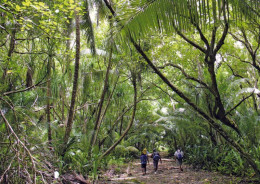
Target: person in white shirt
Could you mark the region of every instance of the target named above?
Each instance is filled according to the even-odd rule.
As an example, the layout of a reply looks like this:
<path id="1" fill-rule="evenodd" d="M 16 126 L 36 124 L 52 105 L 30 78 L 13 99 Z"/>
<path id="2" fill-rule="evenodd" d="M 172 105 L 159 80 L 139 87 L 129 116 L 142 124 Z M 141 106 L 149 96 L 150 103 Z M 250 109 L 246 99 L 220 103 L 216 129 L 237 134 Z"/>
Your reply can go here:
<path id="1" fill-rule="evenodd" d="M 183 171 L 182 167 L 182 163 L 184 154 L 182 150 L 180 148 L 178 149 L 177 150 L 174 154 L 175 158 L 175 161 L 177 161 L 177 163 L 179 166 L 180 171 Z"/>

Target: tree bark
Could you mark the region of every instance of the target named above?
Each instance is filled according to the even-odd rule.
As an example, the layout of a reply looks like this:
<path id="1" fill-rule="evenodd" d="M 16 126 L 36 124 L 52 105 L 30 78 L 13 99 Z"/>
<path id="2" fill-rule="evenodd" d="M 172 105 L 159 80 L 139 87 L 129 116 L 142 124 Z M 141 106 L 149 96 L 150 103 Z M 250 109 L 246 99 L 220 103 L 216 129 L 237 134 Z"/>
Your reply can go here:
<path id="1" fill-rule="evenodd" d="M 51 107 L 50 103 L 51 95 L 51 70 L 52 60 L 51 56 L 52 57 L 50 53 L 49 54 L 49 55 L 47 67 L 47 104 L 46 113 L 47 117 L 48 131 L 48 143 L 51 150 L 52 140 L 51 122 L 51 115 L 50 111 Z M 49 40 L 48 43 L 49 45 Z"/>
<path id="2" fill-rule="evenodd" d="M 75 11 L 76 32 L 76 46 L 75 63 L 74 76 L 73 83 L 73 87 L 71 99 L 71 103 L 68 115 L 68 119 L 65 133 L 63 143 L 64 145 L 62 153 L 62 156 L 64 156 L 67 148 L 67 146 L 66 146 L 68 142 L 72 128 L 73 122 L 74 112 L 74 108 L 76 99 L 78 82 L 79 69 L 80 53 L 80 29 L 79 16 L 77 11 Z"/>
<path id="3" fill-rule="evenodd" d="M 15 25 L 11 33 L 9 48 L 8 53 L 8 61 L 11 61 L 11 58 L 14 51 L 15 45 L 16 28 L 16 27 Z M 5 66 L 3 70 L 2 81 L 7 81 L 7 76 L 8 66 Z M 10 81 L 8 92 L 9 91 L 13 90 L 12 89 L 12 85 Z"/>

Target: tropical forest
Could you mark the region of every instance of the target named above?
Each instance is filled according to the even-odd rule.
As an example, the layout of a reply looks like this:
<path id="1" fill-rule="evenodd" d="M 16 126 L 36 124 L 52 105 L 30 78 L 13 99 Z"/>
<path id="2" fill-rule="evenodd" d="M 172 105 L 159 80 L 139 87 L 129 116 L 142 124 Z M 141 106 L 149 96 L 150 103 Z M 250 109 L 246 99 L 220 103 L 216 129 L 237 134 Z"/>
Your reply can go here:
<path id="1" fill-rule="evenodd" d="M 225 184 L 260 183 L 260 27 L 260 0 L 0 0 L 0 183 L 7 184 L 117 184 L 121 183 L 142 184 Z"/>

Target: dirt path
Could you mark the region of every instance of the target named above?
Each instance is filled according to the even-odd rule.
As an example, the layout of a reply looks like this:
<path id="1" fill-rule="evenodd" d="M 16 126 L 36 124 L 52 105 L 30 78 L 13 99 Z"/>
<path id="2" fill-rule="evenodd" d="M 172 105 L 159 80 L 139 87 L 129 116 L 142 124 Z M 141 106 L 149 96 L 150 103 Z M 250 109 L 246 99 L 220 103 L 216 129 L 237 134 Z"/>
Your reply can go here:
<path id="1" fill-rule="evenodd" d="M 239 178 L 229 176 L 225 176 L 215 172 L 210 172 L 202 170 L 196 171 L 189 166 L 185 165 L 183 166 L 184 172 L 179 171 L 178 167 L 173 159 L 162 159 L 162 164 L 159 163 L 159 168 L 157 174 L 154 174 L 153 169 L 153 164 L 151 160 L 149 165 L 147 165 L 147 173 L 144 177 L 142 174 L 139 160 L 135 160 L 135 161 L 128 165 L 128 167 L 118 169 L 114 168 L 104 173 L 103 177 L 103 181 L 100 181 L 99 184 L 158 184 L 239 184 L 249 183 L 244 181 Z M 115 174 L 115 171 L 119 171 L 120 169 L 120 173 Z"/>

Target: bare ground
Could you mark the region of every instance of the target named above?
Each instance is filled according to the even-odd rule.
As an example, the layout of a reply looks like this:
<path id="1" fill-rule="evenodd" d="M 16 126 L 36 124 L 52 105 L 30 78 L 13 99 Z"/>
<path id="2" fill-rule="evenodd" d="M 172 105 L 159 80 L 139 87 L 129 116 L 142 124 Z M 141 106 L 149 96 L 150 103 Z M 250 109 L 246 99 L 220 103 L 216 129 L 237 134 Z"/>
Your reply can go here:
<path id="1" fill-rule="evenodd" d="M 161 184 L 237 184 L 254 183 L 252 182 L 246 181 L 236 177 L 222 175 L 216 172 L 212 172 L 201 170 L 194 170 L 191 166 L 183 165 L 184 172 L 179 171 L 178 167 L 176 163 L 173 159 L 162 159 L 162 165 L 159 161 L 159 168 L 156 175 L 153 171 L 153 163 L 147 164 L 147 174 L 143 177 L 142 173 L 139 160 L 135 160 L 126 167 L 118 168 L 112 168 L 102 175 L 102 180 L 97 183 L 102 184 Z"/>

